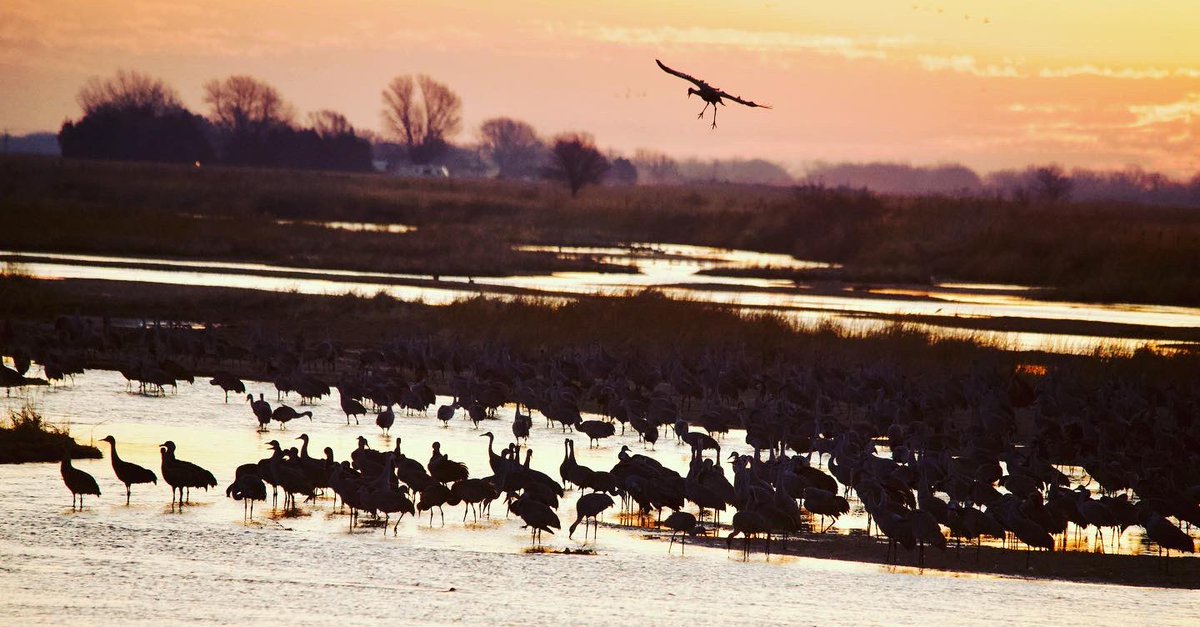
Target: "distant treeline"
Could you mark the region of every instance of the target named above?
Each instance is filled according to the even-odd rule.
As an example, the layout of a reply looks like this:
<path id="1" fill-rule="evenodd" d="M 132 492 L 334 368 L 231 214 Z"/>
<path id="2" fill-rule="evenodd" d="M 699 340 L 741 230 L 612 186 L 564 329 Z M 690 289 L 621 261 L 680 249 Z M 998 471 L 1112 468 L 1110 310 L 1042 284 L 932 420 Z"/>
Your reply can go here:
<path id="1" fill-rule="evenodd" d="M 1078 168 L 1067 172 L 1055 165 L 1033 166 L 1023 169 L 998 171 L 982 176 L 965 166 L 957 164 L 922 166 L 893 163 L 819 163 L 810 167 L 800 183 L 871 190 L 882 193 L 912 196 L 927 194 L 1000 198 L 1022 201 L 1111 201 L 1180 206 L 1200 206 L 1200 173 L 1187 181 L 1178 181 L 1159 173 L 1133 168 L 1120 171 L 1096 171 Z"/>
<path id="2" fill-rule="evenodd" d="M 208 118 L 187 110 L 174 89 L 161 80 L 135 72 L 120 71 L 110 79 L 91 79 L 77 95 L 84 116 L 65 122 L 57 136 L 62 156 L 70 158 L 178 163 L 216 163 L 307 169 L 358 171 L 371 169 L 371 142 L 353 129 L 341 114 L 325 110 L 310 115 L 308 125 L 296 124 L 294 112 L 274 88 L 251 77 L 235 76 L 205 84 L 205 102 L 211 106 Z"/>

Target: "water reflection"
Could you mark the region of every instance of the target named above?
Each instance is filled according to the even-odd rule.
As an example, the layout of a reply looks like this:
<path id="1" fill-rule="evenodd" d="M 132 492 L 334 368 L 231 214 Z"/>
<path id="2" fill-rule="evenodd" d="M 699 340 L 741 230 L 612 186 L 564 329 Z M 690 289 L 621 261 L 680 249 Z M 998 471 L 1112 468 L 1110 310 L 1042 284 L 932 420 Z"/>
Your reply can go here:
<path id="1" fill-rule="evenodd" d="M 390 223 L 376 223 L 333 221 L 302 221 L 281 219 L 275 221 L 276 224 L 285 225 L 300 224 L 314 226 L 322 226 L 329 229 L 344 230 L 356 232 L 373 232 L 395 234 L 402 234 L 416 231 L 417 227 L 410 225 Z"/>

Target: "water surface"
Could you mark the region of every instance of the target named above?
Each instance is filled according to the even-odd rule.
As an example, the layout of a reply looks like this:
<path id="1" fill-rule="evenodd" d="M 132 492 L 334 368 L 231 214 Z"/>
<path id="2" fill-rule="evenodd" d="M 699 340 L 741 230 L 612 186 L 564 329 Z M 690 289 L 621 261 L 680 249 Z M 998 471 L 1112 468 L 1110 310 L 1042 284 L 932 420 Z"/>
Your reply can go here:
<path id="1" fill-rule="evenodd" d="M 0 466 L 0 614 L 10 624 L 114 623 L 159 624 L 166 622 L 328 624 L 332 623 L 613 624 L 677 624 L 701 621 L 722 624 L 994 624 L 998 622 L 1064 625 L 1162 624 L 1193 625 L 1200 622 L 1200 592 L 935 573 L 825 560 L 753 556 L 744 564 L 736 553 L 690 545 L 685 556 L 671 555 L 653 533 L 602 525 L 594 556 L 527 555 L 528 535 L 495 504 L 491 521 L 462 524 L 462 507 L 448 508 L 444 528 L 406 517 L 394 538 L 375 529 L 348 530 L 348 518 L 335 514 L 331 501 L 321 500 L 298 518 L 271 519 L 262 507 L 251 524 L 242 523 L 242 506 L 220 493 L 237 464 L 267 456 L 265 442 L 276 438 L 288 446 L 301 430 L 310 434 L 316 447 L 332 446 L 343 459 L 361 433 L 378 449 L 391 444 L 368 419 L 349 428 L 334 399 L 313 405 L 314 419 L 258 435 L 249 406 L 235 399 L 226 405 L 218 389 L 200 381 L 162 399 L 129 394 L 121 375 L 92 370 L 67 387 L 35 390 L 31 399 L 51 422 L 65 425 L 83 442 L 114 434 L 123 458 L 159 470 L 157 444 L 168 438 L 179 444 L 178 456 L 210 468 L 222 484 L 216 492 L 196 492 L 182 513 L 169 512 L 167 486 L 137 486 L 129 507 L 106 459 L 77 462 L 99 480 L 103 497 L 89 497 L 82 513 L 73 513 L 56 464 Z M 453 459 L 467 462 L 474 475 L 486 474 L 486 440 L 463 419 L 444 429 L 430 416 L 400 414 L 394 427 L 407 455 L 425 461 L 435 439 Z M 531 441 L 534 466 L 556 477 L 564 435 L 536 419 Z M 594 468 L 610 467 L 622 443 L 644 452 L 631 436 L 618 436 L 591 450 L 577 437 L 579 461 Z M 653 456 L 679 469 L 686 463 L 687 451 L 663 438 Z M 567 540 L 565 532 L 545 538 L 549 548 L 584 547 L 583 539 Z M 507 438 L 510 413 L 483 425 Z M 569 493 L 558 514 L 569 525 L 577 496 Z M 26 401 L 16 397 L 0 401 L 0 411 Z M 250 390 L 275 395 L 266 384 L 251 383 Z M 728 450 L 741 448 L 734 432 L 724 443 Z"/>

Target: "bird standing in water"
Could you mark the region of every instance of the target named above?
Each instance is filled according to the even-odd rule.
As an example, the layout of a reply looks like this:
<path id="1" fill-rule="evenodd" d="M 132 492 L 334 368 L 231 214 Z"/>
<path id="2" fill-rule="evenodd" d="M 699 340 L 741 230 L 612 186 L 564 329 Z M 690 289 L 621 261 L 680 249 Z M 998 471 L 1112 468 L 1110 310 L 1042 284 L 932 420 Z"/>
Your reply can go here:
<path id="1" fill-rule="evenodd" d="M 771 108 L 770 106 L 758 104 L 752 101 L 746 100 L 714 87 L 706 82 L 679 71 L 672 69 L 656 59 L 656 63 L 663 71 L 693 83 L 696 87 L 687 89 L 688 96 L 697 95 L 707 103 L 698 116 L 700 120 L 710 105 L 714 108 L 713 119 L 711 128 L 716 129 L 716 117 L 717 105 L 724 105 L 725 99 L 753 108 Z"/>

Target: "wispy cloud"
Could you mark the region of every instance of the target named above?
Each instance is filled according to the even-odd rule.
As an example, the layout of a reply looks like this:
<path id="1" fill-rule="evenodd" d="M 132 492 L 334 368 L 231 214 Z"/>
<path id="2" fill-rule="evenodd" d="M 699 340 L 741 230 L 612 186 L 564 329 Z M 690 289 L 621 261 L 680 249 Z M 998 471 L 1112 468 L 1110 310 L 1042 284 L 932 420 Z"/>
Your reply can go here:
<path id="1" fill-rule="evenodd" d="M 912 46 L 917 42 L 911 37 L 854 37 L 835 35 L 802 35 L 779 31 L 755 31 L 739 29 L 694 27 L 686 28 L 670 27 L 628 27 L 593 24 L 584 24 L 573 27 L 575 34 L 599 41 L 627 45 L 669 45 L 715 47 L 731 47 L 750 50 L 783 52 L 792 51 L 806 51 L 852 59 L 887 59 L 891 50 Z"/>
<path id="2" fill-rule="evenodd" d="M 968 55 L 940 56 L 936 55 L 918 55 L 918 61 L 922 69 L 932 72 L 949 71 L 983 77 L 1000 78 L 1019 78 L 1023 76 L 1013 61 L 1006 59 L 1001 63 L 980 64 L 975 57 Z"/>
<path id="3" fill-rule="evenodd" d="M 1043 78 L 1066 78 L 1087 76 L 1120 79 L 1143 80 L 1149 79 L 1158 80 L 1169 78 L 1200 78 L 1200 69 L 1187 67 L 1179 68 L 1149 68 L 1111 67 L 1086 64 L 1082 65 L 1054 68 L 1044 68 L 1039 71 L 1038 75 Z"/>
<path id="4" fill-rule="evenodd" d="M 1056 103 L 1048 104 L 1044 103 L 1038 104 L 1021 103 L 1013 103 L 1004 108 L 1005 110 L 1013 113 L 1045 115 L 1053 115 L 1065 113 L 1075 113 L 1081 110 L 1080 106 L 1063 103 Z"/>
<path id="5" fill-rule="evenodd" d="M 1194 121 L 1200 121 L 1200 94 L 1190 93 L 1187 97 L 1179 101 L 1163 104 L 1141 105 L 1130 105 L 1128 109 L 1136 118 L 1133 127 L 1142 127 L 1161 124 L 1180 122 L 1186 124 L 1190 124 Z"/>

